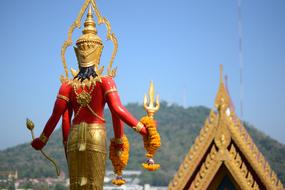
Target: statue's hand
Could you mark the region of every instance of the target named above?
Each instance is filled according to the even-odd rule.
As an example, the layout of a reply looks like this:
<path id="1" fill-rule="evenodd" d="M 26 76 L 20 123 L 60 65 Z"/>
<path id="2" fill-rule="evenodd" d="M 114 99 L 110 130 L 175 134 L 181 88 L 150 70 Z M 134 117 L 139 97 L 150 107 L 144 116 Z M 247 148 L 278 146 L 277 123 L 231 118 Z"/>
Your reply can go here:
<path id="1" fill-rule="evenodd" d="M 157 125 L 155 120 L 153 118 L 146 116 L 142 118 L 141 118 L 140 122 L 143 123 L 146 128 L 148 132 L 148 135 L 143 137 L 144 145 L 144 146 L 148 153 L 148 156 L 146 157 L 152 158 L 154 155 L 156 151 L 160 146 L 161 144 L 160 135 L 157 130 L 156 125 Z"/>
<path id="2" fill-rule="evenodd" d="M 149 136 L 148 130 L 147 129 L 145 125 L 141 130 L 140 133 L 143 137 L 145 137 Z"/>
<path id="3" fill-rule="evenodd" d="M 114 144 L 116 152 L 121 151 L 125 150 L 124 149 L 124 145 L 123 144 L 119 144 L 115 143 L 115 146 Z"/>
<path id="4" fill-rule="evenodd" d="M 36 138 L 31 142 L 31 146 L 36 150 L 40 150 L 47 144 L 45 143 L 40 139 L 40 138 Z"/>

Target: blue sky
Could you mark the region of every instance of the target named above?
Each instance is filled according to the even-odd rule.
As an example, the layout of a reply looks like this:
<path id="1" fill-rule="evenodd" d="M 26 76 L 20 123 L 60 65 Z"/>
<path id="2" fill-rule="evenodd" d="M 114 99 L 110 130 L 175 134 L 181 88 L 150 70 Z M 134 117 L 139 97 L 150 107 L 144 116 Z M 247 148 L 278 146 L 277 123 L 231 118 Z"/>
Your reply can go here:
<path id="1" fill-rule="evenodd" d="M 240 114 L 239 56 L 237 0 L 202 0 L 178 0 L 174 1 L 166 0 L 96 0 L 102 14 L 109 19 L 119 42 L 119 50 L 114 64 L 118 67 L 118 73 L 115 79 L 120 92 L 121 99 L 124 104 L 131 102 L 142 102 L 144 93 L 147 91 L 150 79 L 154 81 L 157 91 L 163 100 L 185 106 L 203 105 L 212 108 L 219 82 L 219 64 L 224 64 L 224 72 L 229 78 L 229 89 L 238 114 Z M 0 1 L 0 17 L 1 21 L 0 40 L 1 63 L 0 78 L 2 82 L 0 103 L 2 108 L 0 112 L 1 129 L 0 138 L 0 150 L 30 140 L 30 135 L 25 127 L 25 117 L 31 117 L 36 124 L 36 134 L 40 133 L 51 112 L 58 89 L 60 85 L 59 76 L 64 73 L 60 57 L 60 49 L 67 36 L 68 28 L 76 17 L 84 0 L 51 0 L 47 1 L 29 0 L 24 1 L 17 0 L 13 1 Z M 285 104 L 285 24 L 285 0 L 242 0 L 241 14 L 243 26 L 244 86 L 244 95 L 243 99 L 244 113 L 242 118 L 272 137 L 284 143 L 285 114 L 284 110 Z M 105 47 L 101 64 L 107 66 L 112 46 L 111 42 L 104 40 Z M 70 67 L 76 68 L 75 56 L 71 47 L 67 52 L 67 59 Z M 101 38 L 105 39 L 106 29 L 102 26 L 98 26 Z M 81 30 L 75 30 L 74 41 L 79 35 Z"/>

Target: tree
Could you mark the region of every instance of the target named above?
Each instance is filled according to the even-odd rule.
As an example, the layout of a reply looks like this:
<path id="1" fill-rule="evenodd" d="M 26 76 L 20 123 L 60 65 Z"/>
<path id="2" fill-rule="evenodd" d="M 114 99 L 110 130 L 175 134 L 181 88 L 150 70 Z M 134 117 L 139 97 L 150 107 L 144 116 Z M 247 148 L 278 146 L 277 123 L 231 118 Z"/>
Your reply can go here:
<path id="1" fill-rule="evenodd" d="M 67 190 L 67 186 L 66 188 L 63 184 L 56 184 L 54 190 Z"/>

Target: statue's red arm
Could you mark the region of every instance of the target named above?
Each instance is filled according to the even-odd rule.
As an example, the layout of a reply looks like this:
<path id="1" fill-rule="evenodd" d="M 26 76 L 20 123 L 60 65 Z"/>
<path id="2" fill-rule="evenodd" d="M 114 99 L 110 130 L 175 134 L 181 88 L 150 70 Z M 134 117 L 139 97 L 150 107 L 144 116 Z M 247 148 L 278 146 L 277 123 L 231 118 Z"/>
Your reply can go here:
<path id="1" fill-rule="evenodd" d="M 70 88 L 67 84 L 63 83 L 60 89 L 56 100 L 55 103 L 52 114 L 46 124 L 42 133 L 40 137 L 33 140 L 31 144 L 34 148 L 38 150 L 42 149 L 45 144 L 46 144 L 48 139 L 54 130 L 60 118 L 68 109 L 68 104 L 69 98 Z M 66 129 L 63 130 L 67 130 L 67 127 Z M 65 114 L 64 117 L 66 117 Z"/>
<path id="2" fill-rule="evenodd" d="M 105 94 L 104 95 L 107 103 L 111 111 L 113 120 L 113 122 L 115 118 L 114 129 L 115 137 L 117 138 L 121 138 L 123 134 L 123 124 L 120 122 L 122 121 L 132 128 L 135 128 L 139 123 L 139 121 L 133 116 L 128 111 L 122 104 L 119 96 L 118 93 L 115 83 L 111 77 L 104 77 L 102 80 L 103 90 Z M 147 131 L 145 127 L 141 127 L 140 134 L 145 135 L 147 135 Z"/>

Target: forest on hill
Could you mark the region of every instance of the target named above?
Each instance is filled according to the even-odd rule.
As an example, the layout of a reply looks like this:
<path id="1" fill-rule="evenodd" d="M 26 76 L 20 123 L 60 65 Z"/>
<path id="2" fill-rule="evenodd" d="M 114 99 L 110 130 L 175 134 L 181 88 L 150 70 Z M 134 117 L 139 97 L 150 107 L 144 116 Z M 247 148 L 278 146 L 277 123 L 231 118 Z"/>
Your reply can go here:
<path id="1" fill-rule="evenodd" d="M 167 102 L 162 102 L 160 110 L 155 116 L 158 123 L 158 129 L 161 135 L 162 143 L 161 149 L 156 154 L 155 160 L 161 164 L 161 169 L 154 172 L 149 172 L 142 169 L 141 164 L 145 159 L 145 151 L 143 147 L 142 137 L 130 128 L 125 125 L 125 131 L 129 139 L 131 146 L 129 163 L 126 170 L 142 170 L 143 172 L 141 177 L 142 183 L 148 183 L 152 185 L 160 185 L 167 186 L 193 143 L 210 111 L 208 108 L 201 106 L 185 108 L 174 104 L 169 105 Z M 55 176 L 55 170 L 48 161 L 44 159 L 40 153 L 31 148 L 30 143 L 26 143 L 0 151 L 0 171 L 6 171 L 17 170 L 20 178 L 26 177 L 28 178 L 51 177 Z M 272 168 L 277 174 L 282 183 L 285 184 L 285 146 L 261 132 L 252 126 L 245 124 L 246 128 L 261 152 L 262 152 L 269 162 Z M 56 130 L 50 139 L 47 145 L 44 149 L 48 154 L 55 158 L 63 171 L 67 174 L 67 168 L 66 161 L 62 144 L 61 130 Z M 146 115 L 142 105 L 136 104 L 129 104 L 125 107 L 136 117 L 139 118 Z M 108 139 L 113 137 L 110 113 L 107 109 L 105 114 L 107 122 L 107 129 Z M 107 160 L 107 169 L 112 170 L 111 162 Z M 22 124 L 25 125 L 24 119 Z"/>

